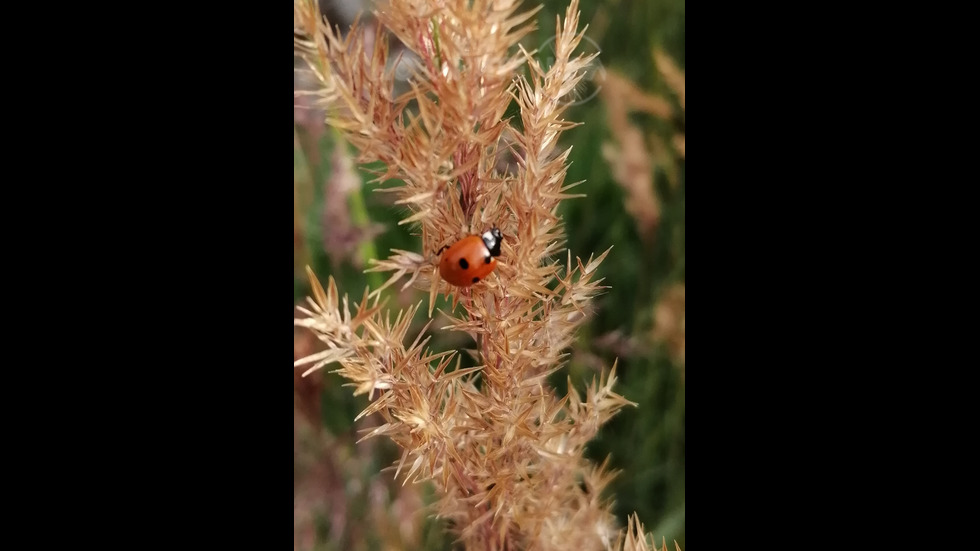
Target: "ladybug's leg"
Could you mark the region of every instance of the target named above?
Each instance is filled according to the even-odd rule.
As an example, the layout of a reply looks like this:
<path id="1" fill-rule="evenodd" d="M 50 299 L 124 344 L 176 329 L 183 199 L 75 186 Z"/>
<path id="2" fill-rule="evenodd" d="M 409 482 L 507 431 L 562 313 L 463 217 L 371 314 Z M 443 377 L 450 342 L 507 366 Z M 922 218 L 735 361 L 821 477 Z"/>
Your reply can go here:
<path id="1" fill-rule="evenodd" d="M 427 261 L 433 263 L 438 264 L 438 257 L 451 246 L 446 245 L 437 251 L 433 253 L 433 255 L 427 258 Z"/>

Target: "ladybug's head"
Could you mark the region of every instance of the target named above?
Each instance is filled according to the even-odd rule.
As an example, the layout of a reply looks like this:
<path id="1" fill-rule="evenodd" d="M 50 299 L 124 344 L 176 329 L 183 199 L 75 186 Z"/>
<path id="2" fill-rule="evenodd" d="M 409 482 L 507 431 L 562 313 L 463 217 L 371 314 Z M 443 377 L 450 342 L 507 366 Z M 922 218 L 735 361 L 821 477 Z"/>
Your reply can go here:
<path id="1" fill-rule="evenodd" d="M 502 234 L 498 228 L 494 227 L 482 235 L 482 240 L 492 256 L 495 257 L 500 256 L 501 252 L 501 245 L 503 238 Z"/>

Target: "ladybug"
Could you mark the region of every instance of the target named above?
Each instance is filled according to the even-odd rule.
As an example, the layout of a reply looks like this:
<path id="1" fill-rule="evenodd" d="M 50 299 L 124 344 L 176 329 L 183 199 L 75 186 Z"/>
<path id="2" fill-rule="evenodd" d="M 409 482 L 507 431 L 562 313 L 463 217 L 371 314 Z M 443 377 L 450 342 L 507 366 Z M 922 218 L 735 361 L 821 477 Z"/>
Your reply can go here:
<path id="1" fill-rule="evenodd" d="M 493 272 L 497 264 L 496 257 L 501 255 L 501 244 L 503 237 L 499 229 L 495 227 L 480 235 L 470 235 L 458 241 L 452 245 L 443 247 L 439 252 L 442 256 L 440 262 L 440 276 L 449 283 L 461 287 L 467 287 L 477 283 Z"/>

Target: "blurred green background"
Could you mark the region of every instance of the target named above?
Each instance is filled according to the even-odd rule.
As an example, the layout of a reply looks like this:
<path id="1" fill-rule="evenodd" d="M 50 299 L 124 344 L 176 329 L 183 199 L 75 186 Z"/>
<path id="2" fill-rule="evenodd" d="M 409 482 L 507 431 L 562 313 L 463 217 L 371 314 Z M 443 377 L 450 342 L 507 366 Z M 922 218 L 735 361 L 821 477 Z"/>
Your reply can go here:
<path id="1" fill-rule="evenodd" d="M 554 377 L 554 386 L 564 394 L 567 376 L 580 389 L 618 358 L 618 392 L 640 406 L 620 412 L 591 444 L 587 455 L 598 462 L 611 455 L 611 467 L 622 470 L 607 492 L 622 525 L 634 510 L 649 533 L 685 547 L 684 230 L 685 171 L 683 137 L 684 2 L 680 0 L 581 0 L 581 25 L 589 24 L 581 51 L 601 50 L 601 55 L 564 118 L 585 124 L 562 135 L 561 146 L 574 146 L 566 183 L 587 180 L 574 190 L 588 197 L 565 201 L 561 209 L 572 255 L 584 259 L 614 247 L 598 271 L 611 288 L 596 300 L 594 316 L 581 329 L 567 368 Z M 400 456 L 394 444 L 379 438 L 355 445 L 363 430 L 378 424 L 369 417 L 353 424 L 354 417 L 367 405 L 367 397 L 352 398 L 350 388 L 328 368 L 303 379 L 296 368 L 295 507 L 295 549 L 452 549 L 452 540 L 440 522 L 428 520 L 422 508 L 432 494 L 426 485 L 402 488 L 385 469 Z M 391 204 L 391 196 L 373 192 L 366 173 L 349 165 L 350 154 L 332 129 L 324 127 L 319 113 L 297 99 L 294 120 L 295 265 L 294 302 L 298 304 L 311 292 L 304 269 L 308 263 L 324 284 L 331 274 L 342 292 L 358 300 L 367 284 L 376 289 L 390 274 L 364 274 L 365 258 L 385 257 L 392 248 L 418 251 L 420 239 L 398 223 L 406 211 Z M 564 15 L 566 1 L 547 1 L 537 16 L 538 30 L 523 41 L 527 49 L 545 47 L 538 58 L 547 61 L 546 47 L 554 33 L 556 15 Z M 344 29 L 360 6 L 355 2 L 323 0 L 323 12 Z M 390 306 L 403 307 L 425 298 L 425 293 L 401 292 L 398 282 L 386 291 Z M 462 336 L 437 333 L 430 346 L 436 350 L 471 346 Z M 316 339 L 297 328 L 294 355 L 298 358 L 315 351 Z M 416 335 L 428 319 L 420 313 L 408 335 Z M 306 85 L 298 73 L 297 89 Z M 664 54 L 659 65 L 654 51 Z"/>

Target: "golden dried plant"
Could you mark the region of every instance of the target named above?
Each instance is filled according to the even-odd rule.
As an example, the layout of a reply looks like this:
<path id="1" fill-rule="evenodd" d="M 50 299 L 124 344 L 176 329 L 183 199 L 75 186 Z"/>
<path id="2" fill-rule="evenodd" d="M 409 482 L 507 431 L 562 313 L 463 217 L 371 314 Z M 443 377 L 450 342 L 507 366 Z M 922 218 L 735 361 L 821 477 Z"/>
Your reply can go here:
<path id="1" fill-rule="evenodd" d="M 663 76 L 668 85 L 677 96 L 681 109 L 685 111 L 685 77 L 683 72 L 668 55 L 659 49 L 655 49 L 653 53 L 654 60 L 658 69 Z"/>
<path id="2" fill-rule="evenodd" d="M 385 422 L 363 437 L 388 436 L 403 449 L 394 473 L 407 481 L 431 481 L 438 491 L 437 516 L 448 519 L 466 549 L 645 549 L 647 537 L 633 521 L 622 531 L 602 493 L 614 473 L 583 458 L 583 450 L 602 425 L 630 402 L 614 392 L 615 365 L 581 394 L 569 383 L 568 395 L 558 398 L 546 378 L 563 367 L 577 328 L 587 317 L 592 299 L 603 290 L 596 272 L 609 250 L 584 262 L 563 251 L 564 229 L 557 211 L 560 201 L 572 197 L 565 182 L 569 150 L 558 147 L 560 134 L 577 125 L 562 118 L 566 97 L 581 80 L 594 56 L 571 56 L 585 32 L 578 29 L 578 1 L 573 0 L 556 27 L 554 64 L 546 68 L 518 43 L 535 28 L 530 21 L 537 9 L 519 13 L 517 0 L 401 0 L 378 7 L 372 30 L 356 22 L 345 35 L 322 18 L 314 0 L 295 0 L 294 48 L 306 61 L 318 85 L 312 93 L 330 123 L 359 151 L 358 162 L 383 162 L 376 181 L 401 180 L 399 185 L 385 188 L 408 213 L 401 223 L 418 229 L 421 239 L 419 251 L 394 250 L 388 258 L 376 261 L 371 271 L 395 272 L 383 286 L 366 290 L 352 312 L 347 295 L 341 296 L 331 276 L 325 289 L 307 267 L 314 295 L 295 324 L 315 333 L 326 349 L 295 361 L 305 376 L 335 362 L 358 396 L 366 393 L 372 402 L 357 418 L 377 413 Z M 393 314 L 386 308 L 380 292 L 408 275 L 404 286 L 428 291 L 430 319 L 439 292 L 453 299 L 446 325 L 436 329 L 470 334 L 477 346 L 470 352 L 479 365 L 463 369 L 458 350 L 435 352 L 427 348 L 432 319 L 409 345 L 408 329 L 423 302 Z M 498 270 L 475 286 L 458 289 L 439 278 L 436 252 L 465 235 L 482 231 L 496 225 L 504 236 Z M 395 37 L 420 60 L 404 94 L 394 95 L 395 60 L 388 59 L 389 37 Z M 522 124 L 518 127 L 502 117 L 511 101 L 517 102 Z M 514 162 L 514 172 L 498 173 L 499 159 L 506 152 Z"/>
<path id="3" fill-rule="evenodd" d="M 621 185 L 627 193 L 626 208 L 636 222 L 639 234 L 648 242 L 653 240 L 661 219 L 661 205 L 653 186 L 653 173 L 657 167 L 665 170 L 669 184 L 673 187 L 678 186 L 678 171 L 676 158 L 685 159 L 685 134 L 676 131 L 670 138 L 673 152 L 659 136 L 652 134 L 647 138 L 629 118 L 631 112 L 647 113 L 664 120 L 672 120 L 676 111 L 665 97 L 645 92 L 625 77 L 612 69 L 602 73 L 601 93 L 607 108 L 608 120 L 613 140 L 603 145 L 603 156 L 610 164 L 615 181 Z M 656 48 L 653 52 L 654 63 L 667 85 L 676 96 L 683 117 L 685 106 L 685 79 L 683 73 L 668 55 Z"/>
<path id="4" fill-rule="evenodd" d="M 659 299 L 654 310 L 654 324 L 651 335 L 654 342 L 661 342 L 665 343 L 670 356 L 682 370 L 683 375 L 685 367 L 686 333 L 686 317 L 685 284 L 677 283 L 668 288 Z"/>
<path id="5" fill-rule="evenodd" d="M 639 235 L 648 243 L 653 241 L 660 223 L 662 207 L 659 199 L 654 191 L 654 172 L 657 167 L 664 168 L 672 188 L 677 186 L 677 164 L 663 140 L 654 134 L 649 136 L 649 144 L 640 127 L 629 120 L 630 112 L 643 112 L 668 121 L 674 116 L 674 110 L 667 99 L 659 95 L 644 92 L 625 77 L 613 70 L 607 70 L 603 75 L 601 94 L 607 107 L 608 123 L 614 139 L 604 144 L 602 150 L 603 156 L 610 165 L 614 179 L 627 192 L 626 209 L 635 220 Z M 680 104 L 683 110 L 684 100 L 683 75 L 664 53 L 656 50 L 655 57 L 667 83 L 678 95 Z M 684 135 L 679 133 L 673 136 L 671 141 L 679 157 L 684 159 Z"/>
<path id="6" fill-rule="evenodd" d="M 685 77 L 683 72 L 669 56 L 660 49 L 655 49 L 653 55 L 655 63 L 659 71 L 668 85 L 677 97 L 681 110 L 682 116 L 686 110 L 685 101 Z M 679 132 L 674 134 L 671 140 L 678 155 L 681 159 L 685 159 L 685 133 Z"/>

